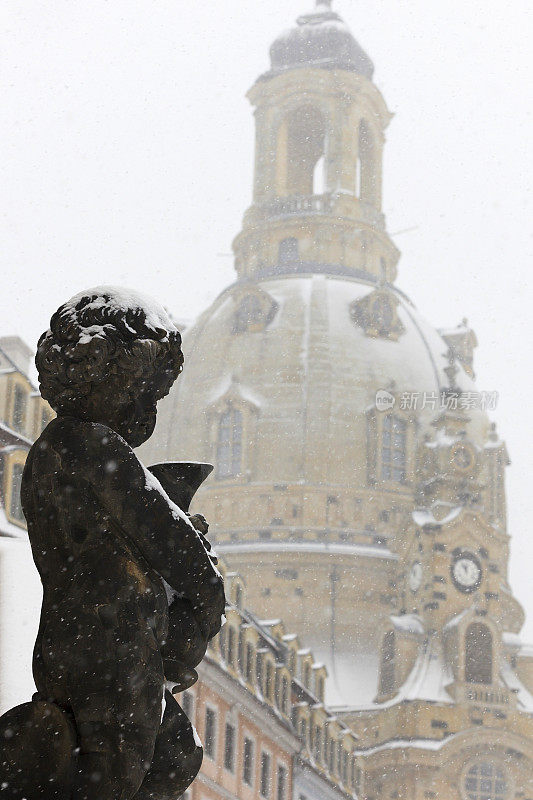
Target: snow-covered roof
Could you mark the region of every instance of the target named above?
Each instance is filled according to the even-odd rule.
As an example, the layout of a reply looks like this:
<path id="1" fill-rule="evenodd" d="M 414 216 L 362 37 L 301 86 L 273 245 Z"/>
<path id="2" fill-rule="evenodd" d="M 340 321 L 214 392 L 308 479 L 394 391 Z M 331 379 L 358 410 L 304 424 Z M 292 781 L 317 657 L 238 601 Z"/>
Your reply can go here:
<path id="1" fill-rule="evenodd" d="M 334 710 L 340 710 L 368 708 L 373 706 L 373 702 L 378 690 L 379 668 L 379 657 L 377 651 L 356 651 L 352 654 L 337 654 L 334 662 L 329 665 L 329 677 L 326 683 L 326 704 Z"/>
<path id="2" fill-rule="evenodd" d="M 513 693 L 516 697 L 518 709 L 529 714 L 533 714 L 533 696 L 521 681 L 517 674 L 511 667 L 508 662 L 504 660 L 501 669 L 501 677 L 504 683 Z"/>
<path id="3" fill-rule="evenodd" d="M 443 739 L 424 739 L 420 738 L 406 739 L 395 739 L 376 746 L 354 751 L 358 754 L 365 756 L 374 754 L 382 751 L 394 749 L 420 749 L 434 751 L 438 751 L 446 744 L 450 742 L 457 734 L 453 734 Z"/>
<path id="4" fill-rule="evenodd" d="M 446 663 L 439 645 L 433 636 L 429 642 L 425 643 L 418 655 L 413 669 L 394 700 L 394 704 L 403 700 L 411 701 L 420 700 L 433 703 L 450 704 L 454 701 L 445 689 L 449 685 L 455 680 L 450 666 Z"/>
<path id="5" fill-rule="evenodd" d="M 6 515 L 5 511 L 0 502 L 0 537 L 18 538 L 21 539 L 27 538 L 27 533 L 25 528 L 14 524 L 9 521 Z"/>
<path id="6" fill-rule="evenodd" d="M 395 629 L 404 633 L 415 634 L 424 634 L 425 630 L 421 618 L 414 614 L 404 614 L 400 615 L 389 615 Z"/>
<path id="7" fill-rule="evenodd" d="M 338 710 L 355 712 L 370 711 L 391 707 L 399 703 L 419 701 L 449 705 L 454 701 L 445 689 L 454 681 L 452 670 L 445 661 L 439 644 L 434 636 L 424 643 L 420 649 L 412 669 L 404 683 L 394 697 L 384 702 L 378 703 L 374 701 L 378 687 L 379 667 L 377 653 L 374 659 L 368 660 L 366 673 L 353 671 L 352 682 L 355 686 L 360 675 L 366 675 L 366 700 L 348 705 L 339 705 Z M 346 695 L 345 687 L 342 687 L 342 694 Z M 335 708 L 336 704 L 332 701 L 331 705 Z M 363 665 L 358 661 L 358 668 Z M 370 674 L 370 668 L 375 672 Z M 364 693 L 360 692 L 361 699 Z"/>
<path id="8" fill-rule="evenodd" d="M 472 332 L 471 329 L 464 324 L 460 324 L 453 328 L 439 328 L 438 330 L 441 335 L 444 336 L 467 334 Z"/>
<path id="9" fill-rule="evenodd" d="M 33 443 L 31 439 L 20 433 L 14 430 L 5 423 L 0 420 L 0 431 L 4 432 L 14 439 L 19 440 L 23 443 L 31 446 Z"/>
<path id="10" fill-rule="evenodd" d="M 471 613 L 471 608 L 466 608 L 459 613 L 455 615 L 445 624 L 443 629 L 445 632 L 452 629 L 456 628 L 465 617 Z"/>
<path id="11" fill-rule="evenodd" d="M 398 555 L 392 552 L 386 547 L 337 543 L 319 542 L 282 542 L 282 548 L 284 552 L 300 552 L 312 553 L 323 552 L 333 554 L 342 554 L 398 561 Z M 281 549 L 279 542 L 271 541 L 263 541 L 255 542 L 246 542 L 217 543 L 217 550 L 222 554 L 236 552 L 277 552 Z"/>
<path id="12" fill-rule="evenodd" d="M 22 447 L 18 444 L 11 444 L 1 447 L 0 448 L 0 453 L 3 454 L 7 454 L 13 452 L 19 451 Z"/>
<path id="13" fill-rule="evenodd" d="M 210 398 L 210 405 L 215 405 L 225 398 L 231 400 L 240 399 L 256 408 L 261 408 L 264 402 L 259 393 L 254 391 L 233 376 L 225 376 L 214 389 Z"/>
<path id="14" fill-rule="evenodd" d="M 420 509 L 416 510 L 412 513 L 412 517 L 416 525 L 420 527 L 427 525 L 445 525 L 455 520 L 463 511 L 463 506 L 457 506 L 451 510 L 448 514 L 440 518 L 436 518 L 432 510 L 428 509 Z"/>
<path id="15" fill-rule="evenodd" d="M 282 637 L 282 641 L 286 642 L 290 642 L 294 641 L 298 639 L 298 635 L 294 633 L 290 633 L 288 634 L 284 634 Z"/>
<path id="16" fill-rule="evenodd" d="M 273 618 L 275 619 L 260 619 L 258 620 L 258 624 L 264 628 L 273 627 L 280 624 L 282 619 L 278 618 Z"/>
<path id="17" fill-rule="evenodd" d="M 519 635 L 512 632 L 507 631 L 503 633 L 502 638 L 504 645 L 510 648 L 522 648 L 522 643 Z"/>

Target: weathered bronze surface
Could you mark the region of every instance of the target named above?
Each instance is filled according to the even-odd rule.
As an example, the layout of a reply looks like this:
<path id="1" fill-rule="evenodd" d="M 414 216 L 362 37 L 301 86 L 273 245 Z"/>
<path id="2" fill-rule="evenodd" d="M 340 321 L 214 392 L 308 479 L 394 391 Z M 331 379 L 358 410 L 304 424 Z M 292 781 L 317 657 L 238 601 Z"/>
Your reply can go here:
<path id="1" fill-rule="evenodd" d="M 155 425 L 157 400 L 166 395 L 182 368 L 181 338 L 163 309 L 136 295 L 106 286 L 77 296 L 54 313 L 49 330 L 39 340 L 36 360 L 42 393 L 58 414 L 31 448 L 23 474 L 22 499 L 33 555 L 44 589 L 40 626 L 34 650 L 33 671 L 37 691 L 31 702 L 16 707 L 0 718 L 0 796 L 23 800 L 173 800 L 183 793 L 200 769 L 203 751 L 185 714 L 168 689 L 185 688 L 196 680 L 195 668 L 204 656 L 208 641 L 219 631 L 225 604 L 222 581 L 206 536 L 207 524 L 201 515 L 187 515 L 191 497 L 210 471 L 209 465 L 187 464 L 157 465 L 148 473 L 131 450 L 149 438 Z"/>

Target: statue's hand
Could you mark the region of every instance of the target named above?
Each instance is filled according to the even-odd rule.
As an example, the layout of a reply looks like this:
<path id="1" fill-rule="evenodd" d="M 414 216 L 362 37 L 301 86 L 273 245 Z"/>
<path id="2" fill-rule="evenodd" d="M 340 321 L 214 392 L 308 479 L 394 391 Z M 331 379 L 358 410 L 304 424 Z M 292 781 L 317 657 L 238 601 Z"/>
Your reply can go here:
<path id="1" fill-rule="evenodd" d="M 210 553 L 210 557 L 214 564 L 218 564 L 218 560 L 214 555 L 214 550 L 212 553 L 212 548 L 210 543 L 206 537 L 209 529 L 209 526 L 205 518 L 202 514 L 195 514 L 193 515 L 187 514 L 190 522 L 198 533 L 203 544 L 207 552 Z"/>
<path id="2" fill-rule="evenodd" d="M 226 604 L 223 580 L 219 573 L 217 572 L 202 576 L 197 586 L 197 593 L 192 603 L 195 616 L 204 637 L 209 640 L 215 636 L 219 631 L 221 627 Z"/>
<path id="3" fill-rule="evenodd" d="M 190 521 L 197 531 L 204 535 L 208 534 L 209 526 L 205 518 L 202 514 L 195 514 L 193 515 L 188 515 Z"/>

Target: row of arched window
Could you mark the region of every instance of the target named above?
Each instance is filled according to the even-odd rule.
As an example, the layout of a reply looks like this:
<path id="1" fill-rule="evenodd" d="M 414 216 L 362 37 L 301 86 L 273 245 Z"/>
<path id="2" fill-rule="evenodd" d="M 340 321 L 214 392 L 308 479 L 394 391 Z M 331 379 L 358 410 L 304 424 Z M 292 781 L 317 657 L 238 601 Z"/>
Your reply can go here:
<path id="1" fill-rule="evenodd" d="M 408 425 L 407 421 L 398 415 L 388 414 L 382 417 L 379 466 L 379 477 L 386 482 L 405 483 L 407 478 L 407 437 Z M 243 413 L 238 409 L 230 405 L 220 417 L 218 422 L 216 452 L 217 456 L 217 476 L 220 480 L 239 476 L 243 470 Z"/>

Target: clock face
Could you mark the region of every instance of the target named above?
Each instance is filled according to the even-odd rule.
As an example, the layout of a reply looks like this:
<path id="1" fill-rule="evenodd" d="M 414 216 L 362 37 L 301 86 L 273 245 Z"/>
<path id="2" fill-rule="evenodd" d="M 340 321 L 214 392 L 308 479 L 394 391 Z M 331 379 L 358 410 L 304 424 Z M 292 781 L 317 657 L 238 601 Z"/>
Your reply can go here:
<path id="1" fill-rule="evenodd" d="M 482 577 L 482 570 L 480 562 L 473 553 L 463 552 L 454 557 L 451 567 L 452 578 L 456 587 L 461 591 L 466 592 L 472 592 L 479 588 Z"/>
<path id="2" fill-rule="evenodd" d="M 409 578 L 408 580 L 410 589 L 414 593 L 416 593 L 420 587 L 422 582 L 423 573 L 422 566 L 420 562 L 417 561 L 412 564 L 409 574 Z"/>
<path id="3" fill-rule="evenodd" d="M 475 454 L 469 445 L 461 443 L 455 445 L 452 451 L 451 456 L 453 466 L 458 470 L 462 472 L 469 472 L 475 466 Z"/>

